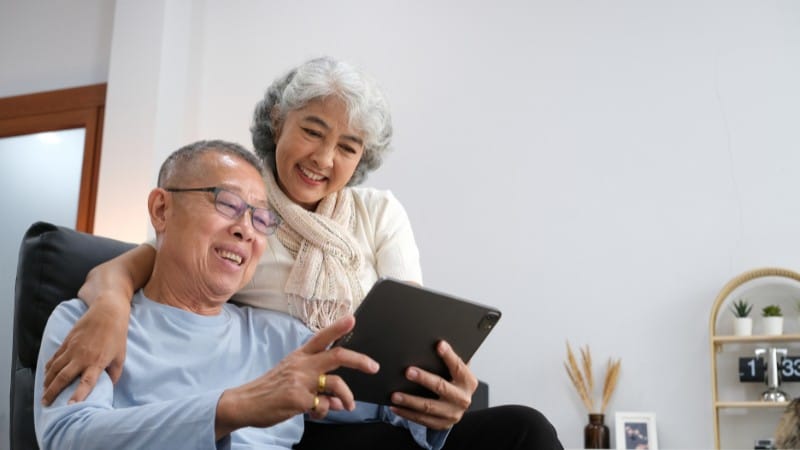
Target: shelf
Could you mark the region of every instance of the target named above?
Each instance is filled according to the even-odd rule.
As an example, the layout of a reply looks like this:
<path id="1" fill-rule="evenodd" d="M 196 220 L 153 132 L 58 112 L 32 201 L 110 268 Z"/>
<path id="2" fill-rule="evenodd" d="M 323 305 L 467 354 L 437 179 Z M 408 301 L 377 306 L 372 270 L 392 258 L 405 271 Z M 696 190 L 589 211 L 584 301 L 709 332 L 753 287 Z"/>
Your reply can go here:
<path id="1" fill-rule="evenodd" d="M 754 401 L 722 401 L 720 402 L 716 402 L 715 407 L 718 409 L 741 408 L 785 408 L 788 404 L 788 402 L 776 402 Z"/>
<path id="2" fill-rule="evenodd" d="M 716 343 L 742 343 L 765 342 L 783 342 L 796 341 L 800 340 L 800 334 L 784 334 L 780 335 L 763 335 L 741 336 L 725 335 L 727 336 L 714 336 L 712 340 Z"/>
<path id="3" fill-rule="evenodd" d="M 800 341 L 800 334 L 784 334 L 780 335 L 763 335 L 741 336 L 726 335 L 724 336 L 713 336 L 712 341 L 717 351 L 721 351 L 721 347 L 725 344 L 750 343 L 750 344 L 759 343 L 783 343 L 796 342 Z"/>

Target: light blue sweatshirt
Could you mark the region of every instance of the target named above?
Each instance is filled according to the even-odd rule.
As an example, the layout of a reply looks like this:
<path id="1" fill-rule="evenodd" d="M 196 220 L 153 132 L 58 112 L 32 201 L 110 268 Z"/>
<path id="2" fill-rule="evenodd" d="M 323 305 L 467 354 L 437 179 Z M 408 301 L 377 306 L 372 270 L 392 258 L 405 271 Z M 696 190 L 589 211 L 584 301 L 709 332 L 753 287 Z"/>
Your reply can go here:
<path id="1" fill-rule="evenodd" d="M 301 414 L 268 428 L 241 428 L 220 441 L 215 440 L 214 426 L 217 402 L 225 389 L 241 385 L 262 375 L 311 337 L 311 332 L 299 321 L 282 313 L 227 304 L 217 316 L 203 316 L 152 301 L 138 291 L 133 299 L 129 324 L 127 353 L 122 376 L 115 386 L 104 371 L 87 400 L 69 405 L 67 401 L 77 387 L 77 381 L 64 390 L 50 407 L 43 407 L 37 399 L 33 404 L 37 438 L 42 449 L 85 449 L 134 448 L 208 449 L 231 448 L 289 449 L 302 437 L 304 422 Z M 56 351 L 74 324 L 88 310 L 84 303 L 77 299 L 61 303 L 53 312 L 44 331 L 37 367 L 34 399 L 42 398 L 45 363 Z M 408 428 L 421 447 L 437 450 L 443 446 L 447 433 L 433 431 L 395 415 L 387 407 L 357 402 L 356 411 L 331 415 L 334 420 L 348 422 L 381 421 Z"/>

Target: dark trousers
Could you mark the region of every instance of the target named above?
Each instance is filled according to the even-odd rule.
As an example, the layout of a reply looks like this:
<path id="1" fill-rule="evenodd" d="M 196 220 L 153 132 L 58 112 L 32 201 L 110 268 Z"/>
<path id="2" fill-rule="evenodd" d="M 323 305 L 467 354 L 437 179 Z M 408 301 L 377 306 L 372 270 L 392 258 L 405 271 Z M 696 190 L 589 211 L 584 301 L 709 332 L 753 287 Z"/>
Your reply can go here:
<path id="1" fill-rule="evenodd" d="M 552 425 L 539 411 L 528 407 L 509 405 L 467 412 L 459 423 L 454 426 L 450 432 L 443 450 L 524 450 L 528 449 L 547 450 L 562 450 L 563 448 Z M 416 450 L 420 448 L 413 439 L 408 430 L 383 423 L 343 424 L 323 424 L 306 422 L 302 440 L 294 448 L 300 450 L 336 449 L 349 450 Z"/>

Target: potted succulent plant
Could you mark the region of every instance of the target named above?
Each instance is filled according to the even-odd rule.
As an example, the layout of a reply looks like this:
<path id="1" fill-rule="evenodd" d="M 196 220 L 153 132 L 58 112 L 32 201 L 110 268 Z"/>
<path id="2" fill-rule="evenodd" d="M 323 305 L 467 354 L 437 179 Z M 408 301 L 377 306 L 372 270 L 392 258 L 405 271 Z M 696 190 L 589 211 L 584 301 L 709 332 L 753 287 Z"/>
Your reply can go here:
<path id="1" fill-rule="evenodd" d="M 733 303 L 731 307 L 731 311 L 734 316 L 734 335 L 739 336 L 748 336 L 752 334 L 752 318 L 748 317 L 752 309 L 752 305 L 744 299 L 739 299 Z"/>
<path id="2" fill-rule="evenodd" d="M 767 335 L 781 335 L 783 331 L 783 318 L 780 306 L 772 304 L 764 307 L 762 310 L 764 334 Z"/>

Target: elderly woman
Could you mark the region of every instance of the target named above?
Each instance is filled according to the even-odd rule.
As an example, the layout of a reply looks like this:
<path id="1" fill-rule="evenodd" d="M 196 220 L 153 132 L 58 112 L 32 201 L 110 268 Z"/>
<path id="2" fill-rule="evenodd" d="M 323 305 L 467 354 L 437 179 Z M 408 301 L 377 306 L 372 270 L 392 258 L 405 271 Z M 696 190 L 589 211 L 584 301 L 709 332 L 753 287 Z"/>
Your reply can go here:
<path id="1" fill-rule="evenodd" d="M 422 284 L 419 254 L 405 209 L 390 192 L 357 186 L 369 172 L 377 168 L 390 144 L 392 133 L 390 113 L 385 98 L 372 80 L 347 63 L 327 58 L 310 60 L 275 80 L 256 107 L 251 131 L 256 152 L 268 167 L 267 188 L 270 204 L 284 220 L 276 234 L 268 239 L 268 249 L 262 257 L 251 284 L 240 291 L 233 300 L 249 305 L 287 312 L 305 322 L 313 330 L 320 329 L 356 307 L 377 278 L 387 276 Z M 436 400 L 393 393 L 394 413 L 435 430 L 451 429 L 444 448 L 460 449 L 471 448 L 562 448 L 554 429 L 540 413 L 528 407 L 506 406 L 465 413 L 478 382 L 475 375 L 444 341 L 436 349 L 452 372 L 448 380 L 414 367 L 407 371 L 408 378 L 438 393 Z M 143 284 L 152 267 L 154 250 L 146 244 L 92 270 L 80 294 L 91 308 L 47 365 L 45 403 L 51 400 L 65 385 L 81 374 L 81 384 L 72 397 L 81 401 L 91 389 L 100 371 L 108 370 L 113 379 L 119 376 L 129 312 L 128 300 L 135 289 Z M 307 422 L 303 440 L 296 448 L 388 448 L 374 443 L 395 430 L 382 424 L 336 425 Z M 406 436 L 397 436 L 397 448 L 415 448 Z M 101 348 L 94 348 L 97 341 L 105 343 Z"/>

